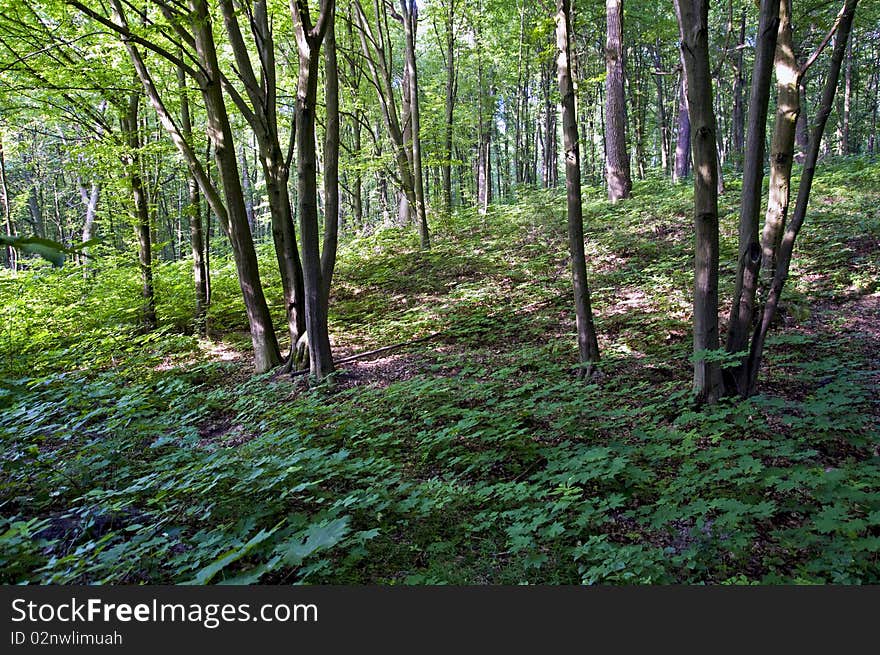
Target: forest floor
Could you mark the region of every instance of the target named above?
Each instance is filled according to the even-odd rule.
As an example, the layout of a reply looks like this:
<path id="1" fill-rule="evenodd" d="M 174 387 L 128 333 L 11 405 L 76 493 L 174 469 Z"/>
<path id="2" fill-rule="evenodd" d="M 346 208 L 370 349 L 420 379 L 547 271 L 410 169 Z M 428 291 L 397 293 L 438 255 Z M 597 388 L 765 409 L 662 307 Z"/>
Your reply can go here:
<path id="1" fill-rule="evenodd" d="M 590 280 L 602 354 L 601 377 L 589 384 L 578 381 L 563 196 L 558 192 L 532 192 L 481 217 L 469 211 L 432 219 L 434 248 L 422 253 L 411 230 L 386 229 L 347 240 L 340 252 L 330 315 L 336 359 L 392 345 L 409 344 L 341 365 L 333 384 L 309 388 L 304 377 L 252 374 L 232 263 L 216 259 L 210 340 L 186 334 L 192 300 L 186 262 L 163 265 L 156 272 L 161 330 L 145 335 L 136 332 L 137 270 L 107 256 L 92 280 L 75 269 L 45 269 L 0 281 L 0 364 L 5 374 L 0 389 L 0 578 L 3 582 L 505 584 L 532 583 L 880 583 L 880 164 L 855 159 L 821 169 L 756 397 L 695 410 L 690 403 L 691 189 L 655 179 L 637 183 L 634 199 L 610 207 L 595 189 L 585 199 Z M 721 298 L 730 302 L 739 184 L 732 180 L 722 200 Z M 269 298 L 281 297 L 268 246 L 261 252 Z"/>

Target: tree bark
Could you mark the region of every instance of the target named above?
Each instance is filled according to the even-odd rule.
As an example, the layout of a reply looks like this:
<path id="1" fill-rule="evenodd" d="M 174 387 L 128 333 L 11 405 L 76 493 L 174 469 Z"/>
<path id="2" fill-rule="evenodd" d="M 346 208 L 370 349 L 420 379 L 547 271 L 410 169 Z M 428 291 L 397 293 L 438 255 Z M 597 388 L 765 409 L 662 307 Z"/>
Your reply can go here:
<path id="1" fill-rule="evenodd" d="M 744 7 L 741 13 L 737 53 L 734 59 L 735 65 L 735 70 L 733 94 L 733 106 L 731 120 L 732 126 L 732 158 L 735 170 L 741 171 L 743 162 L 745 142 L 745 111 L 743 93 L 745 82 L 744 58 L 746 17 L 746 10 Z"/>
<path id="2" fill-rule="evenodd" d="M 412 136 L 411 149 L 411 157 L 416 205 L 415 209 L 420 239 L 421 249 L 430 249 L 430 238 L 426 212 L 425 190 L 422 163 L 420 124 L 420 110 L 418 76 L 415 49 L 418 17 L 416 0 L 400 0 L 406 41 L 405 54 L 405 64 L 410 93 L 411 111 L 410 115 Z"/>
<path id="3" fill-rule="evenodd" d="M 592 312 L 589 286 L 587 276 L 584 242 L 582 204 L 580 180 L 580 154 L 574 86 L 570 68 L 570 0 L 558 0 L 556 13 L 557 75 L 562 103 L 562 123 L 566 168 L 566 188 L 569 243 L 576 315 L 577 338 L 581 368 L 580 375 L 589 379 L 592 375 L 594 366 L 598 363 L 600 355 Z"/>
<path id="4" fill-rule="evenodd" d="M 2 132 L 0 132 L 0 192 L 2 192 L 2 198 L 4 217 L 5 234 L 10 237 L 14 234 L 11 216 L 9 196 L 9 191 L 6 167 L 4 144 Z M 6 264 L 14 273 L 17 269 L 17 259 L 15 249 L 11 246 L 6 246 Z"/>
<path id="5" fill-rule="evenodd" d="M 197 333 L 202 336 L 207 336 L 208 280 L 201 214 L 201 202 L 198 182 L 195 176 L 190 173 L 187 177 L 188 205 L 187 210 L 190 238 L 190 248 L 193 261 L 193 275 L 196 299 L 195 326 Z M 186 73 L 181 67 L 177 67 L 177 72 L 181 106 L 181 129 L 182 135 L 187 142 L 192 143 L 192 123 L 190 111 L 188 91 L 186 83 Z"/>
<path id="6" fill-rule="evenodd" d="M 606 46 L 605 50 L 606 66 L 605 142 L 606 156 L 606 176 L 608 188 L 608 198 L 612 203 L 630 197 L 632 186 L 629 158 L 626 141 L 626 101 L 624 89 L 624 74 L 622 22 L 623 14 L 623 0 L 606 0 Z"/>
<path id="7" fill-rule="evenodd" d="M 325 214 L 323 246 L 321 254 L 321 266 L 325 306 L 329 307 L 329 297 L 336 259 L 338 245 L 339 225 L 341 219 L 339 197 L 339 157 L 340 137 L 339 88 L 334 14 L 329 21 L 324 41 L 325 118 L 323 185 L 324 189 L 324 210 Z"/>
<path id="8" fill-rule="evenodd" d="M 698 403 L 715 403 L 722 392 L 721 370 L 719 363 L 713 360 L 712 355 L 719 348 L 718 310 L 718 275 L 719 245 L 716 124 L 712 100 L 712 88 L 708 44 L 708 0 L 674 0 L 680 28 L 681 48 L 687 84 L 688 111 L 693 128 L 692 149 L 694 165 L 695 227 L 696 244 L 694 269 L 695 277 L 693 319 L 694 378 L 693 392 Z"/>
<path id="9" fill-rule="evenodd" d="M 255 0 L 248 17 L 258 56 L 262 75 L 258 80 L 253 68 L 250 55 L 244 40 L 232 0 L 220 0 L 227 36 L 237 64 L 237 73 L 243 84 L 250 102 L 249 107 L 239 95 L 233 94 L 236 103 L 253 130 L 260 153 L 260 161 L 266 186 L 277 263 L 281 278 L 290 342 L 289 365 L 294 367 L 300 363 L 292 361 L 302 354 L 295 349 L 299 339 L 306 332 L 302 264 L 297 244 L 289 187 L 290 159 L 282 148 L 277 115 L 277 83 L 274 39 L 266 0 Z M 295 134 L 291 134 L 288 150 L 292 148 Z"/>
<path id="10" fill-rule="evenodd" d="M 664 176 L 668 175 L 669 169 L 670 133 L 668 119 L 666 109 L 666 100 L 663 77 L 660 73 L 662 66 L 661 48 L 659 39 L 653 49 L 653 60 L 655 71 L 653 76 L 657 92 L 657 97 L 658 127 L 660 135 L 660 153 L 661 169 Z"/>
<path id="11" fill-rule="evenodd" d="M 320 13 L 317 22 L 313 24 L 306 4 L 291 0 L 290 7 L 293 18 L 299 60 L 296 100 L 297 185 L 305 300 L 305 308 L 311 375 L 320 383 L 335 371 L 329 338 L 326 296 L 321 266 L 318 229 L 317 172 L 315 137 L 315 122 L 320 48 L 330 23 L 335 19 L 335 0 L 322 0 Z"/>
<path id="12" fill-rule="evenodd" d="M 739 225 L 739 241 L 737 274 L 728 324 L 726 349 L 729 354 L 742 353 L 747 349 L 755 309 L 754 305 L 762 253 L 759 241 L 759 218 L 761 206 L 765 156 L 766 126 L 771 83 L 779 26 L 780 0 L 761 0 L 757 42 L 750 94 Z M 743 356 L 739 365 L 726 370 L 729 390 L 744 393 L 748 383 L 747 356 Z"/>
<path id="13" fill-rule="evenodd" d="M 260 279 L 256 254 L 247 218 L 231 128 L 221 86 L 221 78 L 208 7 L 206 0 L 189 0 L 195 47 L 206 78 L 202 86 L 202 94 L 207 114 L 209 132 L 225 198 L 228 221 L 228 233 L 233 250 L 241 289 L 249 321 L 257 372 L 266 372 L 280 363 L 278 344 Z"/>
<path id="14" fill-rule="evenodd" d="M 680 87 L 678 117 L 677 137 L 673 173 L 673 182 L 677 183 L 685 179 L 690 175 L 691 161 L 691 125 L 688 111 L 687 96 L 687 83 L 686 76 L 682 72 L 682 79 Z"/>
<path id="15" fill-rule="evenodd" d="M 801 177 L 794 211 L 782 237 L 777 256 L 777 267 L 767 297 L 752 338 L 748 362 L 749 382 L 746 392 L 749 396 L 755 392 L 767 334 L 774 318 L 789 271 L 796 240 L 804 222 L 821 143 L 829 115 L 832 111 L 842 63 L 846 52 L 858 0 L 845 0 L 839 19 L 834 46 L 823 91 Z"/>
<path id="16" fill-rule="evenodd" d="M 761 241 L 762 255 L 760 268 L 762 278 L 768 283 L 772 280 L 775 270 L 775 255 L 788 214 L 790 195 L 790 186 L 796 129 L 800 108 L 799 86 L 800 82 L 799 68 L 794 51 L 791 18 L 791 0 L 780 0 L 778 34 L 775 59 L 777 106 L 773 133 L 771 141 L 769 195 L 768 204 Z"/>
<path id="17" fill-rule="evenodd" d="M 138 246 L 138 258 L 141 277 L 142 296 L 141 323 L 146 330 L 154 330 L 157 326 L 153 277 L 149 202 L 142 178 L 141 166 L 139 124 L 139 114 L 140 94 L 134 91 L 130 96 L 126 112 L 121 121 L 122 130 L 128 151 L 125 155 L 126 176 L 132 195 L 136 233 Z"/>
<path id="18" fill-rule="evenodd" d="M 445 23 L 446 80 L 445 93 L 444 134 L 444 144 L 443 161 L 441 166 L 444 208 L 446 213 L 450 214 L 452 210 L 452 192 L 451 167 L 453 136 L 454 114 L 456 95 L 455 39 L 454 27 L 455 11 L 455 0 L 447 0 Z M 520 129 L 518 123 L 516 127 L 518 135 Z"/>

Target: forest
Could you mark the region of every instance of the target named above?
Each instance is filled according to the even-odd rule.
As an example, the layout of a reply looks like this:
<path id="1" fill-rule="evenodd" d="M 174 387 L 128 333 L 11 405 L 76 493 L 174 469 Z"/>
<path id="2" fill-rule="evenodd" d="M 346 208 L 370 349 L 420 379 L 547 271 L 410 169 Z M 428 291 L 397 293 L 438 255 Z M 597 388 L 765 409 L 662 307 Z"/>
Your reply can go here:
<path id="1" fill-rule="evenodd" d="M 0 581 L 6 584 L 653 585 L 880 584 L 880 3 L 864 0 L 165 0 L 0 0 Z"/>

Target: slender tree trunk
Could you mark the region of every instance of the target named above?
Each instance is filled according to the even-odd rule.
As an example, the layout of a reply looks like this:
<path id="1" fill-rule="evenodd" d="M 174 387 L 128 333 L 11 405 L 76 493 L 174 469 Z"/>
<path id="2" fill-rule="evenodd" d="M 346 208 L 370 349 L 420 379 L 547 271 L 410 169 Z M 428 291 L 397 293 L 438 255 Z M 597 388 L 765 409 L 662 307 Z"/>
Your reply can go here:
<path id="1" fill-rule="evenodd" d="M 253 185 L 250 176 L 246 146 L 242 144 L 239 150 L 239 156 L 243 194 L 245 205 L 245 210 L 248 226 L 251 232 L 252 238 L 255 234 L 255 222 L 254 199 Z"/>
<path id="2" fill-rule="evenodd" d="M 841 138 L 839 146 L 839 153 L 845 156 L 851 154 L 852 149 L 851 145 L 850 132 L 853 88 L 852 85 L 852 70 L 853 66 L 852 45 L 851 39 L 846 52 L 844 71 L 844 82 L 843 111 L 841 119 Z"/>
<path id="3" fill-rule="evenodd" d="M 390 66 L 386 52 L 386 41 L 384 23 L 385 5 L 376 0 L 375 5 L 378 26 L 378 30 L 374 33 L 359 2 L 354 3 L 363 53 L 378 93 L 379 102 L 385 124 L 394 149 L 394 158 L 397 165 L 401 190 L 405 197 L 407 206 L 416 207 L 417 203 L 413 170 L 410 159 L 412 151 L 407 145 L 409 141 L 405 138 L 397 108 Z M 380 180 L 381 188 L 388 188 L 383 175 Z M 409 83 L 403 85 L 404 94 L 408 94 Z"/>
<path id="4" fill-rule="evenodd" d="M 694 392 L 697 403 L 714 403 L 722 393 L 721 369 L 718 362 L 712 360 L 711 354 L 719 349 L 718 299 L 719 226 L 718 219 L 716 123 L 713 108 L 711 74 L 709 63 L 708 36 L 708 0 L 674 0 L 680 27 L 681 48 L 685 73 L 690 122 L 693 127 L 692 150 L 694 165 L 695 225 L 696 244 L 694 268 L 695 278 L 693 319 L 694 333 Z"/>
<path id="5" fill-rule="evenodd" d="M 340 217 L 339 188 L 339 157 L 340 137 L 339 88 L 334 15 L 329 22 L 324 41 L 325 116 L 324 165 L 323 177 L 324 189 L 324 206 L 325 214 L 323 247 L 321 255 L 321 264 L 324 292 L 324 304 L 329 308 L 329 297 L 336 260 Z"/>
<path id="6" fill-rule="evenodd" d="M 417 204 L 415 208 L 419 231 L 421 248 L 426 249 L 430 248 L 430 238 L 426 212 L 426 205 L 421 148 L 419 92 L 415 48 L 418 19 L 418 11 L 416 0 L 400 0 L 400 5 L 402 10 L 406 43 L 405 52 L 405 63 L 410 90 L 412 141 L 412 165 L 414 189 Z"/>
<path id="7" fill-rule="evenodd" d="M 195 46 L 206 77 L 202 86 L 202 94 L 207 114 L 208 126 L 219 177 L 224 192 L 228 234 L 233 251 L 240 285 L 248 316 L 257 372 L 266 372 L 280 363 L 278 344 L 261 283 L 255 249 L 247 220 L 233 137 L 221 86 L 219 68 L 207 3 L 203 0 L 190 0 Z"/>
<path id="8" fill-rule="evenodd" d="M 653 49 L 653 54 L 655 71 L 654 78 L 657 94 L 657 116 L 660 139 L 660 153 L 661 169 L 665 177 L 669 171 L 669 164 L 668 157 L 670 146 L 670 140 L 668 120 L 666 110 L 666 100 L 663 80 L 663 76 L 659 74 L 662 69 L 662 62 L 660 45 L 659 40 Z"/>
<path id="9" fill-rule="evenodd" d="M 755 392 L 767 334 L 774 319 L 784 285 L 788 276 L 795 243 L 804 222 L 821 143 L 829 115 L 832 110 L 842 64 L 848 43 L 858 0 L 845 0 L 840 16 L 833 50 L 817 115 L 804 165 L 794 210 L 782 238 L 777 256 L 777 267 L 767 297 L 752 338 L 748 362 L 749 384 L 746 391 L 749 396 Z"/>
<path id="10" fill-rule="evenodd" d="M 606 22 L 607 26 L 605 55 L 606 61 L 605 147 L 606 153 L 606 173 L 609 201 L 615 202 L 630 197 L 632 186 L 629 158 L 626 141 L 626 101 L 624 89 L 624 57 L 622 28 L 623 8 L 623 0 L 606 0 Z"/>
<path id="11" fill-rule="evenodd" d="M 259 275 L 255 250 L 248 226 L 231 129 L 221 87 L 221 78 L 208 7 L 205 0 L 189 0 L 189 19 L 193 32 L 192 39 L 199 61 L 198 80 L 207 116 L 207 129 L 218 167 L 218 172 L 223 189 L 225 204 L 199 161 L 165 106 L 139 51 L 127 36 L 128 26 L 124 19 L 124 10 L 120 0 L 111 0 L 122 37 L 138 76 L 161 123 L 184 158 L 192 174 L 196 177 L 210 207 L 217 216 L 230 239 L 249 323 L 256 371 L 265 373 L 280 362 L 278 346 Z"/>
<path id="12" fill-rule="evenodd" d="M 678 118 L 677 137 L 673 173 L 673 182 L 677 183 L 685 179 L 690 175 L 691 159 L 691 124 L 689 116 L 687 100 L 687 79 L 683 72 L 680 86 Z"/>
<path id="13" fill-rule="evenodd" d="M 91 183 L 91 189 L 87 189 L 80 181 L 79 188 L 81 197 L 85 210 L 84 224 L 82 234 L 82 242 L 88 242 L 94 238 L 95 225 L 98 203 L 100 195 L 100 185 L 95 182 Z M 89 256 L 89 249 L 85 249 L 82 253 L 82 261 L 84 268 L 84 275 L 88 276 L 89 270 L 88 262 Z"/>
<path id="14" fill-rule="evenodd" d="M 2 132 L 0 132 L 0 192 L 2 192 L 2 198 L 4 217 L 5 234 L 10 237 L 14 234 L 11 216 L 9 197 L 9 192 L 5 158 L 4 143 Z M 11 246 L 6 246 L 6 264 L 14 273 L 17 269 L 17 261 L 15 249 Z"/>
<path id="15" fill-rule="evenodd" d="M 198 181 L 194 175 L 190 174 L 187 177 L 188 205 L 187 210 L 190 238 L 190 246 L 193 262 L 193 275 L 196 299 L 195 326 L 197 333 L 202 336 L 207 336 L 208 280 L 201 214 L 201 205 Z M 191 144 L 192 140 L 192 125 L 185 71 L 178 66 L 177 72 L 181 106 L 181 129 L 183 137 Z"/>
<path id="16" fill-rule="evenodd" d="M 329 335 L 326 296 L 319 249 L 317 192 L 317 159 L 315 143 L 315 123 L 320 47 L 330 23 L 334 20 L 335 0 L 323 0 L 318 23 L 312 26 L 307 7 L 291 0 L 291 9 L 298 48 L 299 60 L 296 106 L 297 185 L 305 300 L 305 309 L 310 361 L 310 373 L 318 382 L 322 381 L 334 372 Z"/>
<path id="17" fill-rule="evenodd" d="M 455 8 L 455 0 L 447 0 L 445 27 L 446 73 L 444 128 L 444 143 L 443 162 L 441 166 L 444 209 L 448 215 L 452 210 L 452 194 L 451 167 L 453 136 L 454 114 L 456 95 L 455 38 L 454 28 Z M 520 128 L 518 123 L 516 129 L 518 134 Z"/>
<path id="18" fill-rule="evenodd" d="M 733 159 L 735 170 L 742 171 L 745 143 L 745 112 L 743 92 L 745 84 L 744 56 L 746 19 L 746 11 L 744 7 L 741 13 L 737 53 L 734 58 L 735 66 L 735 71 L 733 95 L 733 107 L 731 120 L 732 124 L 732 141 Z"/>
<path id="19" fill-rule="evenodd" d="M 778 34 L 775 59 L 775 68 L 777 99 L 774 129 L 771 141 L 769 193 L 768 204 L 761 242 L 762 253 L 761 266 L 761 277 L 768 283 L 773 279 L 775 271 L 775 255 L 788 214 L 790 195 L 790 186 L 797 121 L 800 110 L 799 86 L 800 82 L 799 68 L 794 52 L 791 19 L 791 0 L 780 0 Z"/>
<path id="20" fill-rule="evenodd" d="M 557 53 L 557 74 L 562 103 L 562 124 L 566 166 L 566 182 L 568 231 L 575 302 L 577 335 L 582 376 L 588 378 L 592 377 L 593 368 L 599 360 L 600 356 L 592 312 L 585 256 L 580 178 L 580 155 L 574 85 L 570 69 L 570 0 L 557 0 L 556 23 Z"/>
<path id="21" fill-rule="evenodd" d="M 750 95 L 739 226 L 739 243 L 737 273 L 727 332 L 727 352 L 731 354 L 740 353 L 747 349 L 755 309 L 754 305 L 762 254 L 759 238 L 759 225 L 765 157 L 766 128 L 772 73 L 779 27 L 780 0 L 761 0 L 755 59 Z M 744 393 L 748 383 L 747 356 L 743 356 L 739 366 L 726 369 L 729 392 Z"/>
<path id="22" fill-rule="evenodd" d="M 301 365 L 305 350 L 297 346 L 300 336 L 306 333 L 302 268 L 297 244 L 289 187 L 289 158 L 282 149 L 277 116 L 277 88 L 274 37 L 266 0 L 255 0 L 248 17 L 260 64 L 261 76 L 259 82 L 251 62 L 251 56 L 240 29 L 236 10 L 232 0 L 220 0 L 227 36 L 237 64 L 237 73 L 242 80 L 251 106 L 244 105 L 243 98 L 236 103 L 252 129 L 259 147 L 260 161 L 266 186 L 277 263 L 281 278 L 291 350 L 287 365 L 292 367 Z M 290 145 L 296 137 L 292 133 Z"/>
<path id="23" fill-rule="evenodd" d="M 139 115 L 140 94 L 134 91 L 130 96 L 126 113 L 122 119 L 122 129 L 128 150 L 125 156 L 126 173 L 133 199 L 135 224 L 138 246 L 138 257 L 141 276 L 142 296 L 141 322 L 145 329 L 152 330 L 157 327 L 153 279 L 149 202 L 142 178 L 140 156 Z"/>

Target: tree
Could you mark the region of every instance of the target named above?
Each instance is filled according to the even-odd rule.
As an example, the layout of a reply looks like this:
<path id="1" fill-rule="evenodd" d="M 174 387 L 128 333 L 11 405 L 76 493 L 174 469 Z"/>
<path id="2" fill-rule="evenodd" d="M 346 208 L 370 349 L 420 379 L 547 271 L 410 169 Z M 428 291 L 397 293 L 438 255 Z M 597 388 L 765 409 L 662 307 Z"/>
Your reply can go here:
<path id="1" fill-rule="evenodd" d="M 719 229 L 718 218 L 716 123 L 712 101 L 712 90 L 708 43 L 708 0 L 675 0 L 675 7 L 679 19 L 682 57 L 687 83 L 687 97 L 690 122 L 693 128 L 692 155 L 694 164 L 695 240 L 693 326 L 694 371 L 693 390 L 697 402 L 714 403 L 722 393 L 721 368 L 713 354 L 719 348 L 718 305 Z"/>
<path id="2" fill-rule="evenodd" d="M 198 68 L 193 67 L 160 45 L 136 34 L 131 30 L 120 0 L 112 0 L 114 20 L 101 15 L 77 0 L 68 0 L 70 4 L 86 15 L 117 34 L 124 45 L 147 96 L 162 125 L 178 149 L 230 240 L 249 324 L 257 373 L 267 371 L 280 363 L 278 344 L 261 283 L 252 236 L 248 224 L 232 131 L 221 87 L 222 79 L 206 0 L 189 0 L 188 28 L 192 31 L 182 34 L 183 41 L 193 49 Z M 168 110 L 139 49 L 139 45 L 155 52 L 174 65 L 181 67 L 198 82 L 207 116 L 206 128 L 211 142 L 223 191 L 224 200 L 206 174 L 199 159 Z M 173 23 L 178 30 L 184 31 L 183 23 Z"/>
<path id="3" fill-rule="evenodd" d="M 562 123 L 566 168 L 566 190 L 568 225 L 568 236 L 575 301 L 577 336 L 581 369 L 580 374 L 589 379 L 600 356 L 593 318 L 587 274 L 584 244 L 581 186 L 579 138 L 577 128 L 574 84 L 571 76 L 570 59 L 570 0 L 558 0 L 556 15 L 557 59 L 557 78 L 562 101 Z"/>
<path id="4" fill-rule="evenodd" d="M 302 244 L 302 263 L 304 284 L 306 324 L 308 336 L 310 375 L 320 382 L 333 373 L 334 369 L 328 331 L 327 294 L 322 273 L 318 226 L 317 173 L 315 138 L 315 124 L 320 48 L 329 27 L 335 19 L 335 0 L 322 0 L 320 12 L 314 24 L 307 4 L 291 0 L 291 9 L 299 59 L 296 100 L 297 190 L 299 219 Z"/>
<path id="5" fill-rule="evenodd" d="M 623 0 L 606 0 L 606 93 L 605 116 L 606 179 L 608 187 L 608 199 L 613 202 L 630 197 L 632 186 L 629 157 L 626 144 L 626 101 L 624 89 L 623 6 Z"/>

